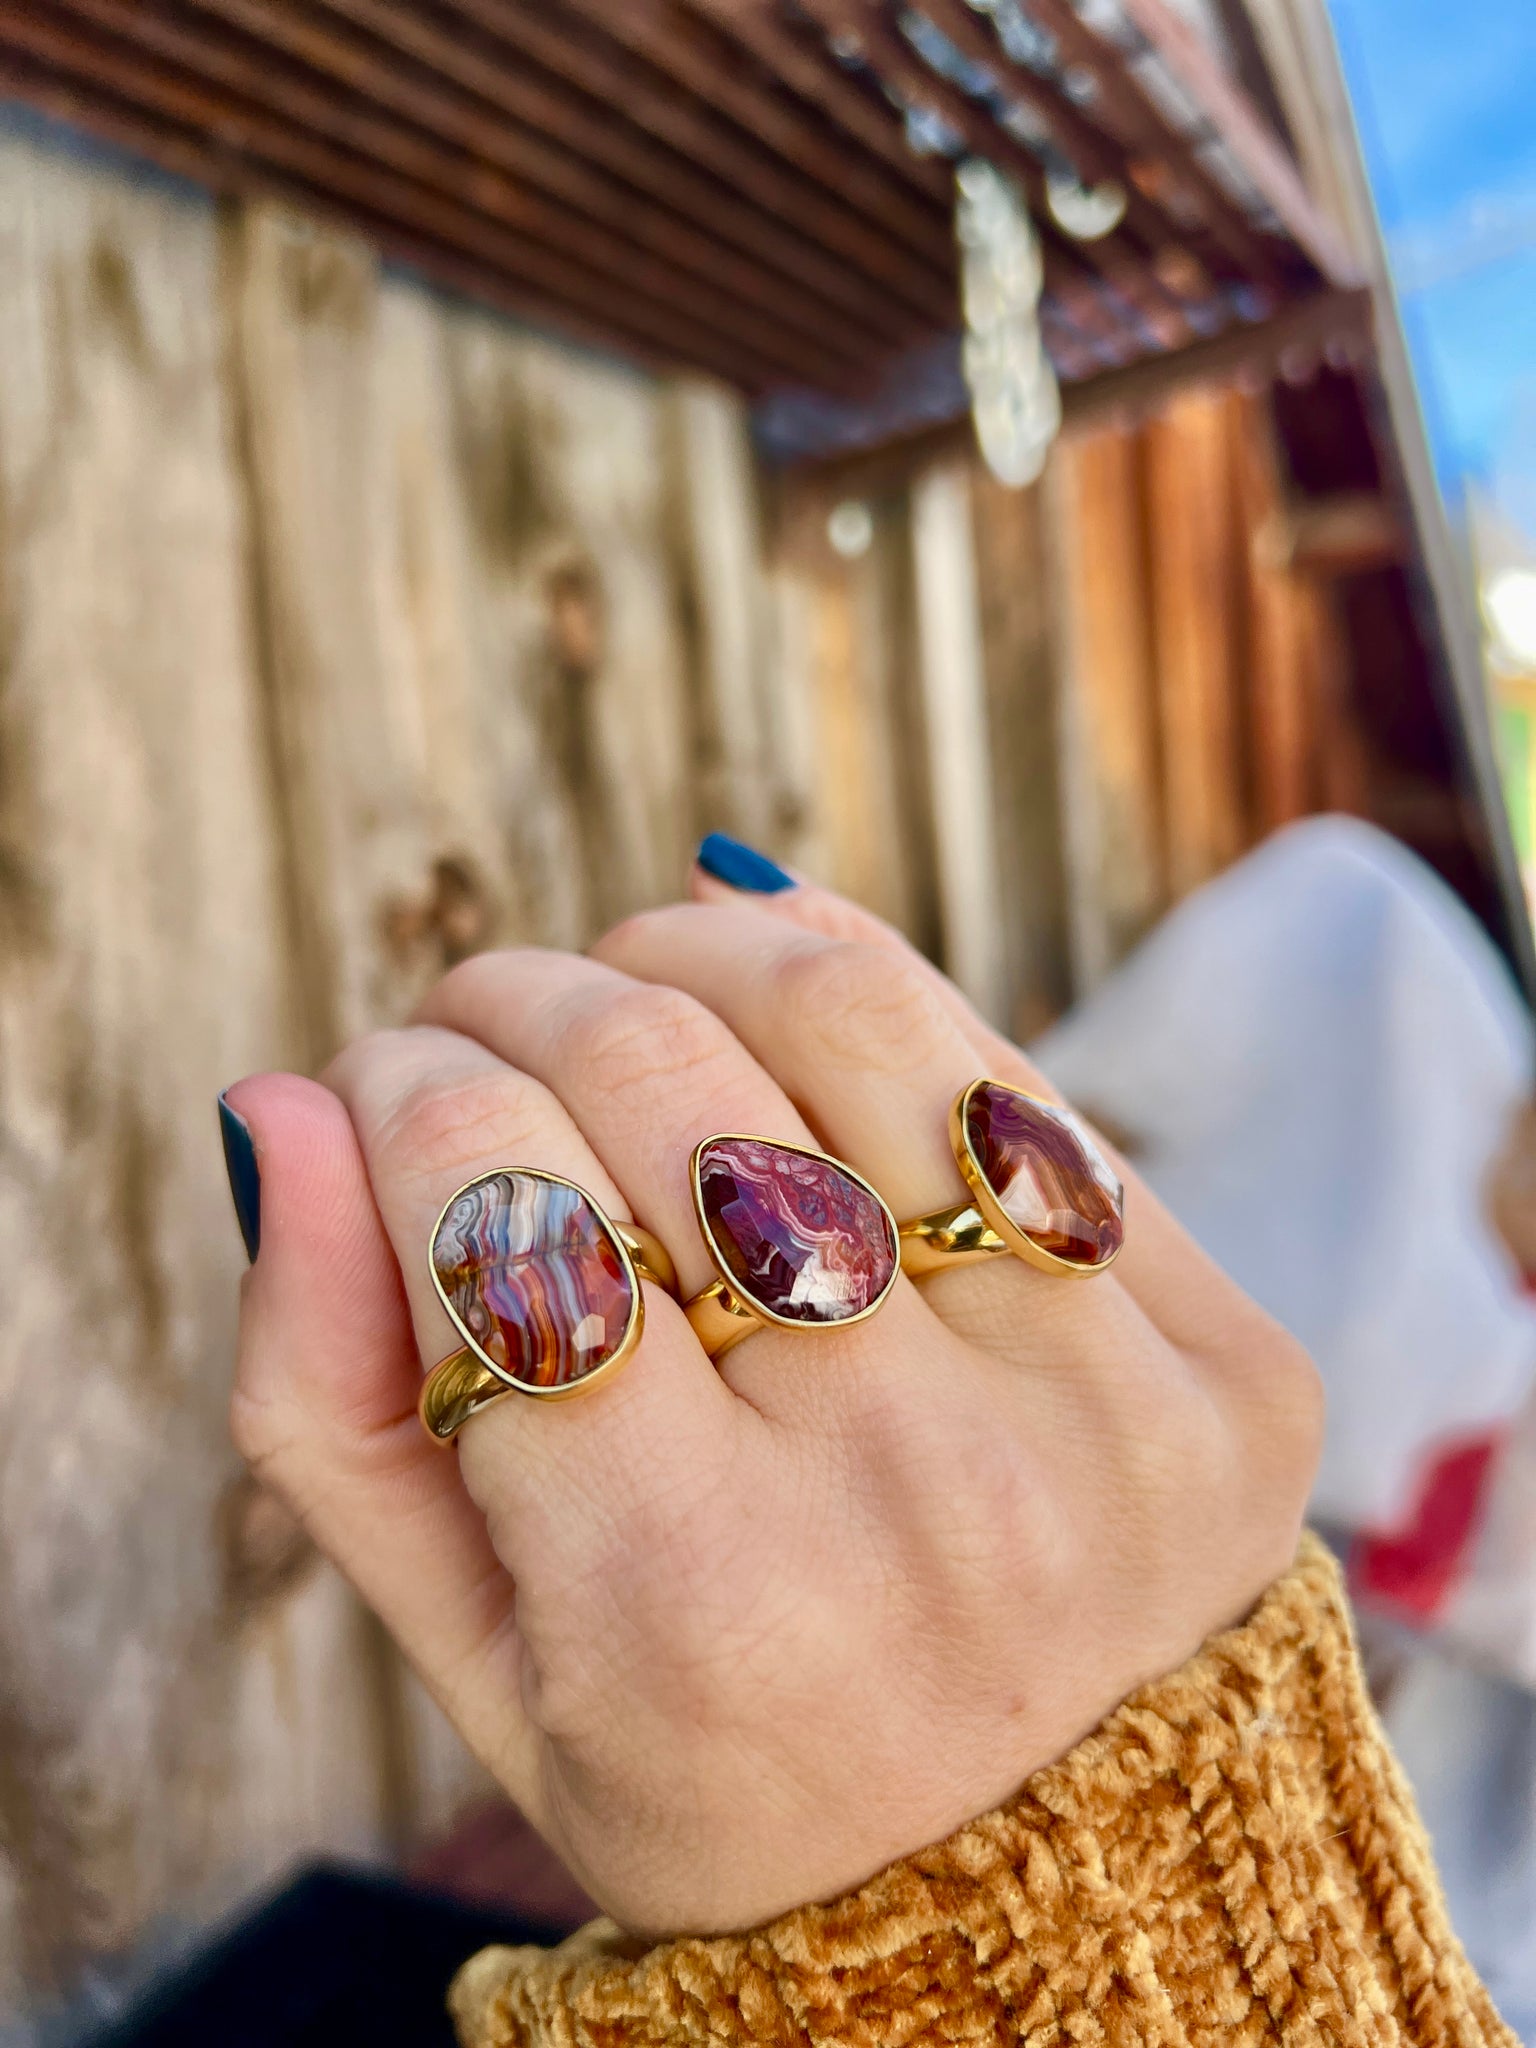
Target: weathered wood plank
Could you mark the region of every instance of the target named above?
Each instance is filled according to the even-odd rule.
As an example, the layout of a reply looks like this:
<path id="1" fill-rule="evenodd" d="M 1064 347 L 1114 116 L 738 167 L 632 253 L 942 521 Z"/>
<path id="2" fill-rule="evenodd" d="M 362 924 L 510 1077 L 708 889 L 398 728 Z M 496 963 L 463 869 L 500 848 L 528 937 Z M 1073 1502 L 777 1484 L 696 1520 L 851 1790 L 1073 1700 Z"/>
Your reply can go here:
<path id="1" fill-rule="evenodd" d="M 280 210 L 259 206 L 232 217 L 229 254 L 231 361 L 251 506 L 255 606 L 263 648 L 277 801 L 307 1015 L 306 1062 L 316 1066 L 350 1036 L 405 1008 L 439 962 L 434 863 L 454 861 L 490 924 L 504 914 L 505 874 L 484 871 L 488 799 L 478 786 L 455 792 L 465 807 L 445 832 L 432 800 L 444 749 L 471 715 L 462 638 L 450 642 L 456 607 L 442 602 L 436 582 L 463 575 L 429 451 L 446 424 L 434 326 L 409 303 L 382 305 L 375 257 L 361 245 L 303 226 Z M 405 409 L 394 435 L 380 417 L 391 371 Z M 423 666 L 435 683 L 435 717 L 427 718 Z M 392 358 L 377 343 L 383 324 L 395 345 Z M 414 464 L 407 493 L 401 468 Z"/>
<path id="2" fill-rule="evenodd" d="M 200 1920 L 309 1844 L 365 1846 L 377 1837 L 378 1785 L 368 1708 L 371 1674 L 343 1649 L 334 1618 L 350 1601 L 322 1574 L 275 1608 L 223 1540 L 238 1474 L 225 1429 L 240 1251 L 228 1222 L 212 1102 L 221 1085 L 263 1060 L 295 1058 L 300 1042 L 248 597 L 248 539 L 222 371 L 216 222 L 206 205 L 162 186 L 132 186 L 19 130 L 0 143 L 0 713 L 5 771 L 0 790 L 0 1234 L 14 1248 L 0 1347 L 6 1452 L 0 1467 L 0 1836 L 10 1910 L 0 1920 L 0 2005 L 64 1985 L 81 1959 L 127 1948 L 148 1921 Z"/>
<path id="3" fill-rule="evenodd" d="M 1000 911 L 997 940 L 1000 962 L 1000 1020 L 1022 1041 L 1041 1029 L 1067 1006 L 1071 993 L 1059 779 L 1058 686 L 1043 493 L 1008 489 L 979 470 L 973 482 L 979 621 L 985 671 L 988 749 L 984 772 L 991 786 L 991 808 L 998 845 Z"/>
<path id="4" fill-rule="evenodd" d="M 695 740 L 685 627 L 698 569 L 677 531 L 668 387 L 509 329 L 494 317 L 454 308 L 447 324 L 455 423 L 452 445 L 461 494 L 473 509 L 469 559 L 476 644 L 481 651 L 475 701 L 478 749 L 492 746 L 514 699 L 532 710 L 531 756 L 504 739 L 494 804 L 513 872 L 525 871 L 524 821 L 541 805 L 573 835 L 579 900 L 565 903 L 566 879 L 545 865 L 535 890 L 524 884 L 519 929 L 548 943 L 584 943 L 608 922 L 677 892 L 696 818 Z"/>
<path id="5" fill-rule="evenodd" d="M 1287 560 L 1291 515 L 1265 397 L 1244 398 L 1234 421 L 1237 513 L 1247 537 L 1246 592 L 1252 781 L 1255 836 L 1261 836 L 1316 809 L 1319 790 L 1317 757 L 1319 689 L 1314 611 L 1319 595 Z"/>
<path id="6" fill-rule="evenodd" d="M 921 714 L 912 651 L 912 559 L 907 495 L 897 490 L 845 508 L 867 525 L 858 548 L 841 556 L 829 542 L 829 504 L 818 486 L 781 478 L 776 494 L 768 571 L 775 634 L 770 698 L 796 754 L 783 773 L 787 810 L 796 820 L 785 848 L 812 876 L 865 904 L 932 951 L 938 949 L 937 907 L 932 895 L 927 777 L 918 729 Z"/>
<path id="7" fill-rule="evenodd" d="M 776 837 L 773 741 L 769 726 L 762 551 L 752 453 L 740 404 L 724 388 L 689 382 L 671 395 L 670 420 L 679 567 L 692 633 L 694 768 L 702 829 L 731 826 L 756 845 Z"/>
<path id="8" fill-rule="evenodd" d="M 1162 912 L 1168 893 L 1161 749 L 1139 437 L 1110 431 L 1065 442 L 1055 451 L 1044 482 L 1048 539 L 1055 561 L 1057 656 L 1060 696 L 1062 851 L 1067 881 L 1068 922 L 1076 993 L 1090 990 Z"/>
<path id="9" fill-rule="evenodd" d="M 986 674 L 978 620 L 978 592 L 970 472 L 956 463 L 929 471 L 913 485 L 911 512 L 918 670 L 923 706 L 945 970 L 985 1016 L 999 1022 L 1004 1000 L 1000 932 L 1003 909 L 993 814 L 987 726 Z"/>
<path id="10" fill-rule="evenodd" d="M 1170 887 L 1176 899 L 1212 876 L 1241 854 L 1249 839 L 1244 712 L 1247 699 L 1241 661 L 1246 589 L 1246 542 L 1235 500 L 1234 420 L 1240 401 L 1235 394 L 1198 394 L 1180 399 L 1145 428 L 1151 608 L 1160 700 Z"/>

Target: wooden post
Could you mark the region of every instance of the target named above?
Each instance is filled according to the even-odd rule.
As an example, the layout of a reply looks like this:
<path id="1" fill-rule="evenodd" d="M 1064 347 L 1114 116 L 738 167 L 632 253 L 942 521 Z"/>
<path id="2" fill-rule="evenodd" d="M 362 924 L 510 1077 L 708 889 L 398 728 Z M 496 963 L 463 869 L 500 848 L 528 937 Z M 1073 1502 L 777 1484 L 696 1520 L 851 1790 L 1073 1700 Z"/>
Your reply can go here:
<path id="1" fill-rule="evenodd" d="M 929 470 L 912 489 L 912 539 L 919 683 L 923 707 L 944 964 L 952 978 L 986 1016 L 1001 1023 L 1004 997 L 1000 928 L 1003 911 L 992 804 L 984 658 L 978 623 L 978 590 L 969 469 L 958 462 Z"/>
<path id="2" fill-rule="evenodd" d="M 1240 399 L 1234 426 L 1237 463 L 1237 505 L 1247 542 L 1248 677 L 1252 736 L 1251 763 L 1255 835 L 1261 836 L 1317 808 L 1317 755 L 1319 696 L 1316 638 L 1313 616 L 1318 594 L 1286 560 L 1285 541 L 1290 522 L 1287 495 L 1265 397 Z"/>
<path id="3" fill-rule="evenodd" d="M 1168 900 L 1161 725 L 1157 698 L 1141 445 L 1134 433 L 1110 429 L 1064 441 L 1053 455 L 1045 480 L 1047 531 L 1055 565 L 1062 843 L 1074 985 L 1078 993 L 1090 991 L 1161 913 Z"/>
<path id="4" fill-rule="evenodd" d="M 1178 400 L 1145 428 L 1152 611 L 1161 711 L 1170 887 L 1176 900 L 1235 860 L 1249 842 L 1241 634 L 1246 595 L 1245 541 L 1234 493 L 1233 417 L 1237 400 L 1232 396 L 1198 394 Z"/>
<path id="5" fill-rule="evenodd" d="M 769 568 L 776 623 L 775 679 L 771 693 L 787 732 L 793 730 L 801 768 L 795 802 L 798 859 L 815 878 L 863 903 L 930 949 L 938 948 L 936 919 L 929 893 L 927 766 L 915 757 L 914 726 L 919 714 L 912 669 L 912 569 L 907 495 L 899 488 L 849 502 L 824 492 L 820 480 L 789 476 L 778 480 Z M 840 555 L 829 540 L 829 514 L 839 502 L 866 522 L 862 541 L 852 554 Z"/>
<path id="6" fill-rule="evenodd" d="M 691 384 L 678 387 L 672 399 L 674 459 L 678 470 L 677 527 L 687 559 L 687 587 L 693 594 L 695 761 L 700 830 L 730 824 L 755 844 L 767 844 L 776 826 L 765 687 L 761 549 L 753 458 L 739 402 L 722 388 Z"/>
<path id="7" fill-rule="evenodd" d="M 998 483 L 977 464 L 972 475 L 980 625 L 986 675 L 989 775 L 998 842 L 1002 904 L 998 933 L 1003 983 L 1002 1020 L 1016 1039 L 1028 1040 L 1066 1007 L 1072 993 L 1064 875 L 1058 732 L 1058 675 L 1052 627 L 1051 559 L 1045 529 L 1047 514 L 1042 490 L 1013 490 Z"/>

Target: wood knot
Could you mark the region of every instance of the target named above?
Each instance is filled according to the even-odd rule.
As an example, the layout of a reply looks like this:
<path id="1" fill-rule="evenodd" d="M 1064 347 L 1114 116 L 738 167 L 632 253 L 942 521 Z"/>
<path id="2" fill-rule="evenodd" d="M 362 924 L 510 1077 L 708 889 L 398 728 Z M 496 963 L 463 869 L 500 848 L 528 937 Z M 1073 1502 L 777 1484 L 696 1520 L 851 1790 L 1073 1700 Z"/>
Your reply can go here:
<path id="1" fill-rule="evenodd" d="M 556 665 L 568 679 L 583 679 L 595 673 L 602 664 L 606 633 L 605 603 L 601 581 L 595 562 L 584 556 L 569 556 L 553 566 L 544 577 L 547 642 Z"/>
<path id="2" fill-rule="evenodd" d="M 382 938 L 397 966 L 414 966 L 426 952 L 429 965 L 441 972 L 484 948 L 492 936 L 494 914 L 489 891 L 478 869 L 467 857 L 452 853 L 438 856 L 431 864 L 427 888 L 419 896 L 395 898 L 385 906 L 381 916 Z"/>

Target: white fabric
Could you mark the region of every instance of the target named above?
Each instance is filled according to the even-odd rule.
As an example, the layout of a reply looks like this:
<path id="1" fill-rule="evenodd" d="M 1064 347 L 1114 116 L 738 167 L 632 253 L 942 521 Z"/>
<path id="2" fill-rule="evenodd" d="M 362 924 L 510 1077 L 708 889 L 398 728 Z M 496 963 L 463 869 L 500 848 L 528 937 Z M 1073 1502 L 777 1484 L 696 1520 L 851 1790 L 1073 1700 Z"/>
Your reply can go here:
<path id="1" fill-rule="evenodd" d="M 1328 817 L 1290 827 L 1178 908 L 1125 964 L 1034 1048 L 1041 1065 L 1071 1101 L 1134 1136 L 1137 1169 L 1213 1256 L 1309 1347 L 1326 1379 L 1331 1414 L 1313 1511 L 1346 1529 L 1391 1527 L 1408 1508 L 1425 1449 L 1511 1417 L 1536 1375 L 1536 1314 L 1485 1215 L 1484 1180 L 1511 1115 L 1532 1088 L 1532 1020 L 1484 931 L 1444 885 L 1396 842 L 1358 821 Z"/>
<path id="2" fill-rule="evenodd" d="M 1536 1696 L 1536 1371 L 1536 1313 L 1485 1214 L 1486 1173 L 1533 1081 L 1532 1023 L 1488 937 L 1446 888 L 1398 844 L 1355 821 L 1324 818 L 1284 832 L 1178 909 L 1113 977 L 1034 1049 L 1070 1100 L 1136 1138 L 1136 1162 L 1149 1182 L 1213 1255 L 1307 1344 L 1328 1382 L 1329 1422 L 1313 1514 L 1343 1534 L 1398 1525 L 1438 1450 L 1492 1426 L 1506 1431 L 1472 1549 L 1430 1636 L 1395 1633 L 1367 1615 L 1364 1625 L 1396 1667 L 1385 1710 L 1389 1728 L 1425 1806 L 1456 1926 L 1509 2019 L 1536 2048 Z"/>

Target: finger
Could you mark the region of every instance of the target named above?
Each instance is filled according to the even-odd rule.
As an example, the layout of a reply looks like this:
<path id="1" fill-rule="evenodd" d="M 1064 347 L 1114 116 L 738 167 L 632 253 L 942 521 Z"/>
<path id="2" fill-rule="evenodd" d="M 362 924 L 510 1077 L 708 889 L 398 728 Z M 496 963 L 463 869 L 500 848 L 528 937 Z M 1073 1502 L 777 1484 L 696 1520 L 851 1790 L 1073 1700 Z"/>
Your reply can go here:
<path id="1" fill-rule="evenodd" d="M 615 1180 L 671 1245 L 685 1295 L 708 1285 L 716 1277 L 694 1213 L 689 1161 L 701 1140 L 723 1133 L 754 1135 L 799 1145 L 817 1141 L 786 1095 L 713 1012 L 678 989 L 636 981 L 595 960 L 529 950 L 482 955 L 457 967 L 428 998 L 424 1013 L 469 1034 L 542 1081 L 564 1104 Z M 826 1405 L 857 1396 L 869 1373 L 892 1375 L 907 1365 L 880 1359 L 862 1340 L 870 1325 L 842 1332 L 763 1332 L 724 1355 L 721 1368 L 737 1391 L 770 1412 L 826 1415 Z M 884 1334 L 923 1312 L 911 1291 L 901 1287 L 880 1313 Z M 849 1364 L 837 1374 L 827 1374 L 825 1345 L 844 1344 Z"/>
<path id="2" fill-rule="evenodd" d="M 684 904 L 642 913 L 608 933 L 593 949 L 595 957 L 639 981 L 677 987 L 715 1014 L 771 1074 L 830 1148 L 871 1178 L 901 1216 L 913 1216 L 956 1199 L 956 1165 L 947 1137 L 947 1111 L 955 1095 L 977 1075 L 977 1052 L 913 955 L 793 927 L 749 908 Z"/>
<path id="3" fill-rule="evenodd" d="M 1101 1147 L 1113 1161 L 1125 1186 L 1126 1240 L 1113 1272 L 1167 1337 L 1198 1354 L 1230 1342 L 1233 1314 L 1251 1308 L 1236 1286 L 1169 1213 L 1130 1164 L 1096 1132 Z M 973 1051 L 974 1063 L 969 1079 L 983 1074 L 1053 1100 L 1064 1100 L 1045 1075 L 1020 1050 L 980 1018 L 959 991 L 893 927 L 843 897 L 797 878 L 795 887 L 770 895 L 745 895 L 695 868 L 690 890 L 697 903 L 742 909 L 806 933 L 878 950 L 927 987 Z M 957 1199 L 953 1175 L 946 1200 Z"/>
<path id="4" fill-rule="evenodd" d="M 463 1477 L 487 1517 L 496 1549 L 519 1581 L 519 1622 L 541 1653 L 575 1624 L 563 1597 L 573 1580 L 587 1578 L 621 1538 L 625 1516 L 652 1512 L 655 1500 L 684 1503 L 707 1485 L 734 1448 L 737 1405 L 712 1371 L 675 1303 L 658 1287 L 645 1282 L 645 1323 L 638 1354 L 621 1372 L 578 1399 L 552 1404 L 512 1395 L 476 1415 L 459 1436 Z M 577 1183 L 616 1220 L 632 1220 L 628 1204 L 560 1104 L 538 1082 L 459 1033 L 424 1028 L 376 1034 L 347 1049 L 325 1075 L 355 1126 L 381 1216 L 401 1271 L 422 1362 L 430 1363 L 462 1342 L 431 1281 L 430 1239 L 444 1204 L 459 1187 L 483 1174 L 514 1165 L 550 1172 Z"/>
<path id="5" fill-rule="evenodd" d="M 250 1129 L 261 1168 L 262 1226 L 260 1257 L 244 1283 L 232 1420 L 234 1441 L 259 1475 L 290 1503 L 311 1535 L 372 1605 L 476 1753 L 538 1820 L 532 1732 L 519 1707 L 520 1657 L 513 1588 L 453 1464 L 423 1435 L 415 1415 L 421 1370 L 396 1261 L 373 1199 L 357 1140 L 342 1104 L 324 1087 L 288 1074 L 270 1074 L 237 1083 L 224 1098 Z"/>
<path id="6" fill-rule="evenodd" d="M 908 959 L 924 977 L 972 1042 L 1021 1059 L 1017 1048 L 983 1020 L 955 985 L 895 927 L 866 908 L 795 874 L 792 886 L 767 895 L 732 888 L 696 864 L 690 874 L 690 898 L 699 903 L 759 910 L 785 923 L 830 938 L 884 947 Z M 1041 1092 L 1054 1093 L 1042 1075 Z"/>

